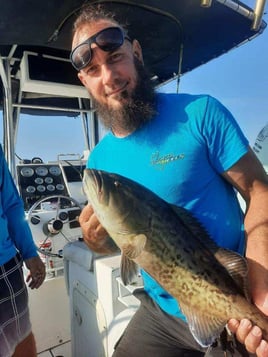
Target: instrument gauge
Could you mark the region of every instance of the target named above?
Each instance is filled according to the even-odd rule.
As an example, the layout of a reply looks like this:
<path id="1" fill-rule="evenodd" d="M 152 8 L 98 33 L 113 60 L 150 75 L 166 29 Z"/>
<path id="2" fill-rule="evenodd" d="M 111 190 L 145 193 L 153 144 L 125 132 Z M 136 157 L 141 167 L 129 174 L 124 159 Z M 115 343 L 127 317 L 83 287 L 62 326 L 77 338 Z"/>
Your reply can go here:
<path id="1" fill-rule="evenodd" d="M 36 189 L 34 188 L 36 187 L 29 185 L 31 186 L 27 186 L 26 191 L 28 193 L 34 193 Z"/>
<path id="2" fill-rule="evenodd" d="M 64 186 L 63 184 L 57 184 L 56 187 L 57 190 L 62 191 L 63 191 L 65 187 Z"/>
<path id="3" fill-rule="evenodd" d="M 48 177 L 45 178 L 45 183 L 50 184 L 53 182 L 53 178 L 48 176 Z"/>
<path id="4" fill-rule="evenodd" d="M 46 176 L 48 174 L 48 170 L 47 168 L 43 166 L 40 166 L 36 168 L 35 171 L 37 175 L 42 176 Z"/>
<path id="5" fill-rule="evenodd" d="M 47 186 L 47 190 L 51 192 L 55 190 L 55 186 L 50 184 Z"/>
<path id="6" fill-rule="evenodd" d="M 21 175 L 24 177 L 29 177 L 33 176 L 34 172 L 34 170 L 32 168 L 28 167 L 23 167 L 20 171 Z"/>
<path id="7" fill-rule="evenodd" d="M 59 176 L 61 174 L 61 170 L 59 166 L 51 166 L 49 169 L 50 174 L 54 175 L 55 176 Z"/>
<path id="8" fill-rule="evenodd" d="M 40 192 L 44 192 L 46 189 L 44 185 L 38 185 L 37 187 L 37 191 Z"/>
<path id="9" fill-rule="evenodd" d="M 34 178 L 36 179 L 34 180 L 36 184 L 41 185 L 39 184 L 43 184 L 44 180 L 40 177 L 36 177 L 38 178 Z"/>

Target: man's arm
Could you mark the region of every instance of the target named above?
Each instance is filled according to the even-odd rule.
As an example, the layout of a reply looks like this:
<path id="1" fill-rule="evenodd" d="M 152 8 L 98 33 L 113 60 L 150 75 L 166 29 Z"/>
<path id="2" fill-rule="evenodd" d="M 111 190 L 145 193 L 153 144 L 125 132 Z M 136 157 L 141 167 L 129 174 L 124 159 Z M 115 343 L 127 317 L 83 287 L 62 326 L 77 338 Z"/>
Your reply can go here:
<path id="1" fill-rule="evenodd" d="M 268 316 L 268 177 L 259 161 L 256 157 L 253 151 L 249 149 L 248 153 L 241 158 L 236 164 L 223 174 L 224 178 L 232 184 L 239 192 L 246 201 L 245 227 L 246 237 L 246 255 L 248 263 L 249 273 L 249 286 L 253 302 Z M 259 328 L 253 327 L 248 320 L 237 321 L 231 320 L 228 325 L 231 331 L 235 332 L 237 337 L 240 342 L 244 343 L 249 352 L 256 353 L 258 357 L 268 357 L 268 343 L 262 340 L 261 332 Z"/>

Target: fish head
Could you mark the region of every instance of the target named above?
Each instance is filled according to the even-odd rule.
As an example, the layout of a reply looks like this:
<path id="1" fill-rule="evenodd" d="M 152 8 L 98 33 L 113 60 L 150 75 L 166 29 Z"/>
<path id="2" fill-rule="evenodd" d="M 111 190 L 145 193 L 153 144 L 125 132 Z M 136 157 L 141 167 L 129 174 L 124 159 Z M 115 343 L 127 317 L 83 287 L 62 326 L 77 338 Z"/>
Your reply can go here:
<path id="1" fill-rule="evenodd" d="M 141 233 L 148 232 L 151 219 L 150 220 L 151 211 L 143 208 L 144 202 L 143 188 L 146 193 L 145 188 L 137 183 L 122 176 L 104 171 L 92 169 L 84 169 L 83 187 L 89 202 L 92 206 L 96 215 L 103 226 L 112 237 L 114 232 L 125 235 L 130 234 L 136 235 Z M 140 199 L 143 195 L 143 200 Z"/>

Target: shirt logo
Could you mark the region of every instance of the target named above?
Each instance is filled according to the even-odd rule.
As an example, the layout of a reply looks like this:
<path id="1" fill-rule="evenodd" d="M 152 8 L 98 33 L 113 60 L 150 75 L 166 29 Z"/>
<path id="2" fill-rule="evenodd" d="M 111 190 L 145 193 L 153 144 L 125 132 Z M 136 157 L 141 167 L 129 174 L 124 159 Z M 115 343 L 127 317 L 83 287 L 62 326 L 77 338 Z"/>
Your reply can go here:
<path id="1" fill-rule="evenodd" d="M 184 159 L 185 155 L 183 153 L 175 155 L 171 153 L 172 154 L 168 154 L 161 156 L 160 152 L 156 151 L 158 152 L 153 153 L 151 159 L 151 165 L 156 166 L 161 169 L 164 169 L 166 165 L 175 161 Z"/>

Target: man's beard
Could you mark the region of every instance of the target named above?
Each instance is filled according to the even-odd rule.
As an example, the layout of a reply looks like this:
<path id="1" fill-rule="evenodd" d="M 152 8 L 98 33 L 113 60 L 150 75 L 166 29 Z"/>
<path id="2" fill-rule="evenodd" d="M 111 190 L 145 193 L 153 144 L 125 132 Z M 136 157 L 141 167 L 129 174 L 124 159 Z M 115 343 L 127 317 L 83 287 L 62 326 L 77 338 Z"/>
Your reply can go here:
<path id="1" fill-rule="evenodd" d="M 155 107 L 155 93 L 153 85 L 147 72 L 141 62 L 135 58 L 134 61 L 137 74 L 137 83 L 133 92 L 129 94 L 126 90 L 121 93 L 120 94 L 123 100 L 121 107 L 118 109 L 114 109 L 105 104 L 101 104 L 92 96 L 92 102 L 103 124 L 106 128 L 110 129 L 115 133 L 123 133 L 121 134 L 131 133 L 147 122 L 156 114 Z"/>

